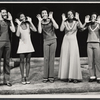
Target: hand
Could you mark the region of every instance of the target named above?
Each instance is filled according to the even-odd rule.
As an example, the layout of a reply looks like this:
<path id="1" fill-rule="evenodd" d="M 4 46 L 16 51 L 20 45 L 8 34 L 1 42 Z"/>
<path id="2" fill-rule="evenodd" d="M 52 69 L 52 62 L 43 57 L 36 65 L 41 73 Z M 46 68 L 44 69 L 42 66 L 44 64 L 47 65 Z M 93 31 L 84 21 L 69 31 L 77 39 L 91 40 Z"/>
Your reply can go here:
<path id="1" fill-rule="evenodd" d="M 90 21 L 89 22 L 90 16 L 88 15 L 86 16 L 85 17 L 85 23 L 89 23 Z"/>
<path id="2" fill-rule="evenodd" d="M 98 15 L 97 20 L 98 23 L 100 23 L 100 15 Z"/>
<path id="3" fill-rule="evenodd" d="M 27 17 L 27 21 L 32 22 L 32 19 L 29 17 Z"/>
<path id="4" fill-rule="evenodd" d="M 18 21 L 20 20 L 16 18 L 15 21 L 19 26 L 21 23 L 21 21 Z"/>
<path id="5" fill-rule="evenodd" d="M 79 13 L 77 11 L 75 14 L 75 18 L 78 20 L 80 20 L 79 17 Z"/>
<path id="6" fill-rule="evenodd" d="M 53 12 L 49 12 L 49 18 L 52 19 L 53 17 Z"/>
<path id="7" fill-rule="evenodd" d="M 41 15 L 39 14 L 36 16 L 39 21 L 42 21 Z"/>
<path id="8" fill-rule="evenodd" d="M 1 13 L 0 14 L 0 20 L 3 20 Z"/>
<path id="9" fill-rule="evenodd" d="M 11 22 L 12 18 L 12 14 L 11 16 L 10 12 L 8 12 L 8 16 L 7 20 L 10 20 Z"/>
<path id="10" fill-rule="evenodd" d="M 62 20 L 65 21 L 67 19 L 64 13 L 62 15 Z"/>

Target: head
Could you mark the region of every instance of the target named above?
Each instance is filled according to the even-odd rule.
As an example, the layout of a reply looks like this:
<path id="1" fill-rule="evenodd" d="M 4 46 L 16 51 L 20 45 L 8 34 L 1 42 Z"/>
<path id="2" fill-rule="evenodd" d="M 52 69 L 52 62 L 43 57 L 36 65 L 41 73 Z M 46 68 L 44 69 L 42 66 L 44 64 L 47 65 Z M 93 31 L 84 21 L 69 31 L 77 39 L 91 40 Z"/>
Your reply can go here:
<path id="1" fill-rule="evenodd" d="M 42 8 L 41 12 L 41 16 L 43 19 L 47 19 L 49 14 L 49 12 L 47 8 Z"/>
<path id="2" fill-rule="evenodd" d="M 97 20 L 97 16 L 99 16 L 95 13 L 92 13 L 91 16 L 90 20 L 92 21 L 90 22 L 95 22 Z"/>
<path id="3" fill-rule="evenodd" d="M 71 10 L 70 9 L 67 13 L 67 18 L 70 19 L 74 19 L 75 17 L 75 11 Z"/>
<path id="4" fill-rule="evenodd" d="M 26 21 L 26 17 L 24 13 L 19 13 L 18 15 L 18 19 L 21 21 L 25 22 Z"/>
<path id="5" fill-rule="evenodd" d="M 7 19 L 8 17 L 8 13 L 6 8 L 1 8 L 0 11 L 1 11 L 1 15 L 3 19 Z"/>

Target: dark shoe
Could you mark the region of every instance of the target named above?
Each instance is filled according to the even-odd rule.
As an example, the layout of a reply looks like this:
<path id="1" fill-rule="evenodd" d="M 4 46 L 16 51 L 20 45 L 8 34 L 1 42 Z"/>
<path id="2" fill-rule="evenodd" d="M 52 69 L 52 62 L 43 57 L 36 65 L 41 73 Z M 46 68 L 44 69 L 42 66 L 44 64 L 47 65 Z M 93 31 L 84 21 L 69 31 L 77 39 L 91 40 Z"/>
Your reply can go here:
<path id="1" fill-rule="evenodd" d="M 24 85 L 26 85 L 26 83 L 25 78 L 22 78 L 22 82 L 20 82 Z"/>
<path id="2" fill-rule="evenodd" d="M 25 77 L 25 80 L 26 84 L 30 84 L 31 83 L 27 77 Z"/>
<path id="3" fill-rule="evenodd" d="M 6 85 L 10 87 L 13 85 L 9 82 L 3 84 Z"/>
<path id="4" fill-rule="evenodd" d="M 69 79 L 68 82 L 70 83 L 74 81 L 73 79 Z"/>
<path id="5" fill-rule="evenodd" d="M 96 77 L 95 79 L 89 79 L 89 82 L 95 82 L 96 81 Z"/>
<path id="6" fill-rule="evenodd" d="M 73 83 L 78 83 L 78 80 L 74 79 L 76 80 L 73 80 Z"/>
<path id="7" fill-rule="evenodd" d="M 100 80 L 97 80 L 97 83 L 100 83 Z"/>
<path id="8" fill-rule="evenodd" d="M 54 83 L 54 78 L 49 78 L 49 82 L 51 83 Z"/>
<path id="9" fill-rule="evenodd" d="M 47 83 L 48 81 L 48 79 L 43 79 L 42 81 L 43 83 Z"/>
<path id="10" fill-rule="evenodd" d="M 79 80 L 75 79 L 74 78 L 73 83 L 78 83 L 83 81 L 81 80 Z"/>

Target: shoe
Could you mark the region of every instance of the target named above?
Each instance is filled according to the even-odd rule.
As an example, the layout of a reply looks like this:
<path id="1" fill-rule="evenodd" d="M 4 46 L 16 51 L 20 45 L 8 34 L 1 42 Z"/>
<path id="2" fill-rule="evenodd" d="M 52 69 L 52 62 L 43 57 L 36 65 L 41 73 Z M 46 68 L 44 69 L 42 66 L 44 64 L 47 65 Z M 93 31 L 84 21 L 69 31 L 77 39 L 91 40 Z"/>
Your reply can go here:
<path id="1" fill-rule="evenodd" d="M 95 79 L 90 79 L 89 77 L 89 82 L 95 82 L 96 81 L 96 77 Z"/>
<path id="2" fill-rule="evenodd" d="M 49 82 L 51 83 L 54 83 L 54 78 L 49 78 Z"/>
<path id="3" fill-rule="evenodd" d="M 43 79 L 42 81 L 43 83 L 47 83 L 48 81 L 48 79 Z"/>
<path id="4" fill-rule="evenodd" d="M 73 83 L 78 83 L 83 81 L 75 79 L 74 78 Z"/>
<path id="5" fill-rule="evenodd" d="M 73 79 L 69 79 L 68 82 L 70 83 L 74 81 Z"/>
<path id="6" fill-rule="evenodd" d="M 24 86 L 26 83 L 25 78 L 22 78 L 22 82 L 21 82 Z"/>
<path id="7" fill-rule="evenodd" d="M 13 85 L 9 82 L 3 84 L 6 85 L 10 87 Z"/>
<path id="8" fill-rule="evenodd" d="M 31 83 L 28 79 L 28 78 L 25 77 L 25 80 L 26 84 L 30 84 Z"/>
<path id="9" fill-rule="evenodd" d="M 97 83 L 100 83 L 100 80 L 97 80 Z"/>
<path id="10" fill-rule="evenodd" d="M 78 80 L 74 79 L 73 82 L 74 83 L 78 83 Z"/>

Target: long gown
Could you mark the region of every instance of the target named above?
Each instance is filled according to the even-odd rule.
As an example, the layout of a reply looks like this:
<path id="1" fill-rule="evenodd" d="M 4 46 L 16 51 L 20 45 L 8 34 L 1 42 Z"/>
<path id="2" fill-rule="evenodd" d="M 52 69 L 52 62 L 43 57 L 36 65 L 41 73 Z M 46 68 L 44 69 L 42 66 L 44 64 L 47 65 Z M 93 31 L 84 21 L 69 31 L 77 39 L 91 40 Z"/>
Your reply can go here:
<path id="1" fill-rule="evenodd" d="M 65 35 L 63 39 L 61 50 L 60 59 L 59 67 L 58 78 L 61 79 L 75 79 L 82 80 L 82 76 L 80 64 L 79 50 L 76 36 L 77 32 L 77 28 L 80 27 L 78 21 L 74 21 L 72 27 L 70 27 L 68 21 L 66 21 L 65 24 Z"/>

